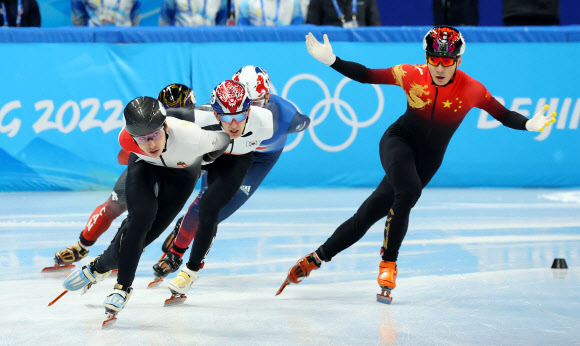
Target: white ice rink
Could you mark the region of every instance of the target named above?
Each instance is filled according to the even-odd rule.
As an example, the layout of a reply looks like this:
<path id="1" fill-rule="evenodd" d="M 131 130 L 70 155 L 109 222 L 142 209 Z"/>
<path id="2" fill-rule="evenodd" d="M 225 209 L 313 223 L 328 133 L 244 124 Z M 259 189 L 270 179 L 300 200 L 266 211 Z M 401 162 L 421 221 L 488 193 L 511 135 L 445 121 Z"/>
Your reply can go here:
<path id="1" fill-rule="evenodd" d="M 164 285 L 155 289 L 145 288 L 152 277 L 152 266 L 161 255 L 160 244 L 169 230 L 146 250 L 139 265 L 132 298 L 112 328 L 101 330 L 101 324 L 105 316 L 102 302 L 115 283 L 114 276 L 95 286 L 85 295 L 70 291 L 52 307 L 46 305 L 62 291 L 62 276 L 40 274 L 42 267 L 51 265 L 55 251 L 75 242 L 90 213 L 109 196 L 105 192 L 0 193 L 0 289 L 1 294 L 0 344 L 68 345 L 87 344 L 156 345 L 160 344 L 265 345 L 275 344 L 334 345 L 356 344 L 381 345 L 479 344 L 484 345 L 580 345 L 580 190 L 562 190 L 426 189 L 411 216 L 410 227 L 399 257 L 399 274 L 392 305 L 376 303 L 379 250 L 382 242 L 384 221 L 378 222 L 359 242 L 336 257 L 300 284 L 288 286 L 280 297 L 275 295 L 289 268 L 302 256 L 314 250 L 327 239 L 338 225 L 352 215 L 371 190 L 263 190 L 257 192 L 243 208 L 219 226 L 218 235 L 199 278 L 182 306 L 162 307 L 170 293 Z M 89 258 L 105 250 L 121 221 L 121 216 L 91 250 Z M 550 270 L 553 258 L 566 258 L 569 270 Z"/>

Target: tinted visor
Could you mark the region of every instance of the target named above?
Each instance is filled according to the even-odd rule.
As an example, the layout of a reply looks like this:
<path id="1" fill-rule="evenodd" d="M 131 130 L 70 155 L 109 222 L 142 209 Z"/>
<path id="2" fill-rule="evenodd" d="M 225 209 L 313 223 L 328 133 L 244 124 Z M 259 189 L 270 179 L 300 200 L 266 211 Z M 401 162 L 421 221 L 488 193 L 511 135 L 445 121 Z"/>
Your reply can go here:
<path id="1" fill-rule="evenodd" d="M 229 124 L 230 123 L 234 120 L 238 123 L 239 123 L 243 121 L 247 118 L 248 114 L 248 110 L 234 114 L 218 114 L 219 120 Z"/>
<path id="2" fill-rule="evenodd" d="M 429 56 L 428 59 L 429 64 L 434 65 L 432 66 L 437 66 L 441 63 L 444 67 L 448 67 L 453 65 L 455 63 L 456 59 L 455 57 L 445 57 L 433 56 Z"/>

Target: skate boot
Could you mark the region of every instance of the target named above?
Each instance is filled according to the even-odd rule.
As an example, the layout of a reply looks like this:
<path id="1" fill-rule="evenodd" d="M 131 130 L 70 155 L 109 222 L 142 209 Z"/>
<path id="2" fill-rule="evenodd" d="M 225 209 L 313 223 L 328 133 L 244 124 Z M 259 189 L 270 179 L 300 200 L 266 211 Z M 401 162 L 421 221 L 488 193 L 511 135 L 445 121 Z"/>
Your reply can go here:
<path id="1" fill-rule="evenodd" d="M 114 289 L 112 293 L 108 295 L 104 302 L 104 305 L 107 313 L 113 312 L 114 313 L 118 313 L 124 308 L 132 293 L 132 287 L 128 287 L 126 288 L 119 284 L 115 284 Z"/>
<path id="2" fill-rule="evenodd" d="M 55 255 L 55 263 L 58 265 L 67 265 L 79 261 L 88 255 L 89 250 L 81 246 L 79 242 L 78 242 L 71 246 L 69 246 L 63 250 L 57 251 Z"/>
<path id="3" fill-rule="evenodd" d="M 191 287 L 194 281 L 196 281 L 199 277 L 199 271 L 190 270 L 187 266 L 183 268 L 179 274 L 169 282 L 168 287 L 173 293 L 184 294 L 188 292 Z"/>
<path id="4" fill-rule="evenodd" d="M 115 323 L 116 319 L 116 315 L 124 308 L 130 297 L 132 293 L 132 287 L 128 287 L 126 288 L 119 284 L 115 284 L 114 289 L 112 293 L 108 295 L 104 302 L 107 318 L 103 323 L 103 328 L 107 327 Z"/>
<path id="5" fill-rule="evenodd" d="M 312 252 L 314 253 L 309 254 L 298 260 L 296 264 L 290 269 L 288 273 L 287 278 L 278 291 L 276 295 L 280 295 L 285 287 L 291 283 L 297 284 L 310 275 L 311 271 L 319 269 L 321 265 L 321 261 L 316 252 Z"/>
<path id="6" fill-rule="evenodd" d="M 69 246 L 65 249 L 56 252 L 54 259 L 55 264 L 50 267 L 44 267 L 41 272 L 50 272 L 59 271 L 65 269 L 71 269 L 75 267 L 73 263 L 79 261 L 88 255 L 89 249 L 81 246 L 79 242 L 78 242 L 73 245 Z"/>
<path id="7" fill-rule="evenodd" d="M 160 260 L 153 267 L 155 277 L 153 281 L 148 284 L 148 288 L 153 288 L 159 286 L 165 277 L 170 274 L 176 271 L 181 266 L 182 262 L 182 258 L 178 255 L 170 251 L 166 254 L 164 253 Z"/>
<path id="8" fill-rule="evenodd" d="M 178 255 L 170 251 L 166 256 L 153 266 L 155 276 L 159 278 L 164 278 L 168 275 L 178 270 L 182 263 L 182 258 Z"/>
<path id="9" fill-rule="evenodd" d="M 67 277 L 63 283 L 64 289 L 71 291 L 75 291 L 85 287 L 85 292 L 93 285 L 105 279 L 112 271 L 109 271 L 102 273 L 97 272 L 94 268 L 94 264 L 98 258 L 98 257 L 86 265 L 81 268 L 74 271 Z"/>
<path id="10" fill-rule="evenodd" d="M 171 297 L 165 301 L 165 306 L 183 302 L 187 297 L 184 295 L 190 290 L 191 286 L 199 277 L 199 271 L 195 271 L 191 270 L 185 266 L 178 275 L 169 282 L 168 287 L 172 293 Z"/>
<path id="11" fill-rule="evenodd" d="M 396 287 L 396 277 L 398 272 L 396 262 L 386 261 L 382 260 L 379 266 L 379 270 L 378 283 L 382 290 L 381 294 L 377 294 L 377 301 L 382 303 L 389 304 L 392 302 L 392 298 L 389 293 Z"/>

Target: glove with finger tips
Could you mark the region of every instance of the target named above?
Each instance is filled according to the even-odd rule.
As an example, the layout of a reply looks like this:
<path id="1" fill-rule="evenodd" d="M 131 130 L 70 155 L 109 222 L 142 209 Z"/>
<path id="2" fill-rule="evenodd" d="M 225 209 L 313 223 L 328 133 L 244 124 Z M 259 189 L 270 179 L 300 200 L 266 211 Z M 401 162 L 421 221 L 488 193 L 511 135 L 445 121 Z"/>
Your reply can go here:
<path id="1" fill-rule="evenodd" d="M 330 43 L 327 35 L 325 33 L 323 36 L 324 43 L 322 44 L 316 39 L 312 33 L 309 33 L 306 37 L 306 44 L 309 54 L 317 60 L 329 66 L 333 64 L 336 60 L 336 56 L 334 54 Z"/>
<path id="2" fill-rule="evenodd" d="M 545 116 L 544 117 L 544 113 L 549 109 L 549 105 L 545 105 L 543 109 L 538 112 L 530 119 L 525 123 L 526 130 L 536 132 L 542 132 L 546 126 L 548 126 L 552 123 L 556 122 L 555 118 L 557 114 L 556 112 L 552 112 L 551 115 Z"/>

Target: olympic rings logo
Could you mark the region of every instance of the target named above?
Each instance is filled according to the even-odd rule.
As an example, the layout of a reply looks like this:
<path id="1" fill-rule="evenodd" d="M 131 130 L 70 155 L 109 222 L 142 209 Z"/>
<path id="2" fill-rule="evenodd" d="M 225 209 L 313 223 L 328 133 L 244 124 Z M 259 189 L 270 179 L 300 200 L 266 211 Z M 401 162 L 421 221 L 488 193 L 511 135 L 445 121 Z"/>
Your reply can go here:
<path id="1" fill-rule="evenodd" d="M 332 98 L 328 88 L 324 81 L 315 75 L 303 73 L 295 76 L 288 81 L 283 89 L 281 97 L 286 99 L 291 87 L 301 80 L 308 80 L 317 84 L 321 89 L 325 98 L 316 103 L 308 114 L 311 120 L 308 131 L 312 139 L 317 146 L 323 150 L 329 152 L 338 152 L 347 148 L 353 143 L 357 136 L 359 129 L 367 127 L 375 123 L 380 117 L 384 108 L 384 96 L 382 90 L 376 85 L 371 85 L 375 91 L 378 99 L 378 106 L 376 111 L 372 117 L 365 121 L 359 121 L 357 114 L 351 105 L 340 98 L 341 91 L 344 87 L 351 79 L 345 77 L 337 85 Z M 332 105 L 336 113 L 343 123 L 351 128 L 349 137 L 343 143 L 336 145 L 330 145 L 325 143 L 320 140 L 315 131 L 316 126 L 320 125 L 328 116 L 331 109 Z M 304 131 L 298 133 L 297 137 L 290 143 L 285 146 L 284 152 L 291 150 L 297 146 L 304 136 Z M 292 102 L 297 109 L 303 113 L 297 105 Z M 348 117 L 343 111 L 343 108 L 348 113 Z M 320 117 L 317 115 L 321 111 Z"/>

